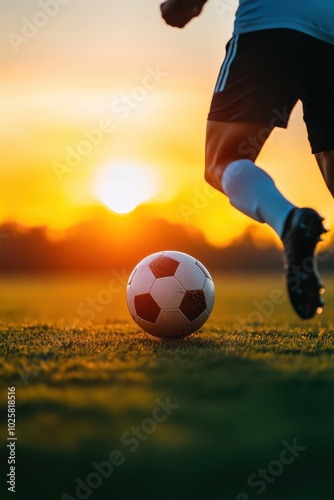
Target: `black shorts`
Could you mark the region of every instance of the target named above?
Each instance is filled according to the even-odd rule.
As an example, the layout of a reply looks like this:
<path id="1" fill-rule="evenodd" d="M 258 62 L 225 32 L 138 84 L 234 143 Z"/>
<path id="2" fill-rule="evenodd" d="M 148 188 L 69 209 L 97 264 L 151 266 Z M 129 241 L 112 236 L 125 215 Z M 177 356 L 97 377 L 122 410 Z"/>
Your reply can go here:
<path id="1" fill-rule="evenodd" d="M 271 127 L 279 127 L 286 128 L 290 114 L 299 98 L 303 103 L 304 119 L 313 153 L 334 149 L 334 45 L 328 43 L 303 33 L 290 29 L 271 29 L 234 36 L 226 45 L 226 56 L 218 78 L 208 118 L 213 121 L 246 122 L 259 122 L 267 124 Z"/>

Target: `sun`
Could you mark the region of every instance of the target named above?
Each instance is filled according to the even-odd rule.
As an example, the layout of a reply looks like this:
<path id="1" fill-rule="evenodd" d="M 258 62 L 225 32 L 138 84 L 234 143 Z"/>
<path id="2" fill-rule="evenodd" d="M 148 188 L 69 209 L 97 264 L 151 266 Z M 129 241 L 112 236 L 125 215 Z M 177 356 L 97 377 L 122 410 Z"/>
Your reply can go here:
<path id="1" fill-rule="evenodd" d="M 104 165 L 99 168 L 93 181 L 93 193 L 96 198 L 114 212 L 121 214 L 125 214 L 132 211 L 141 204 L 155 197 L 158 192 L 158 183 L 156 173 L 150 168 L 143 165 L 122 160 Z"/>

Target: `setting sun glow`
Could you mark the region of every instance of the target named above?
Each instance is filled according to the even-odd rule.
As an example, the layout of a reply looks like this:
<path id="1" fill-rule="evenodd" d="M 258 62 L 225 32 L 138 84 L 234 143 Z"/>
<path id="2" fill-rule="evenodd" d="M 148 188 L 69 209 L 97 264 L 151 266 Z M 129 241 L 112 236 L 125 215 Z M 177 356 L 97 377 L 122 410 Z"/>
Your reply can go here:
<path id="1" fill-rule="evenodd" d="M 158 183 L 156 177 L 155 172 L 149 168 L 138 164 L 132 164 L 128 162 L 122 161 L 105 165 L 98 169 L 93 182 L 93 193 L 96 198 L 114 212 L 121 214 L 129 213 L 142 203 L 152 199 L 157 194 L 158 188 Z"/>
<path id="2" fill-rule="evenodd" d="M 44 227 L 50 239 L 66 238 L 67 231 L 101 214 L 119 225 L 119 234 L 128 231 L 131 224 L 145 223 L 148 217 L 158 224 L 173 224 L 176 247 L 179 229 L 199 231 L 205 240 L 215 246 L 226 247 L 251 227 L 254 235 L 254 221 L 235 209 L 223 195 L 206 184 L 204 180 L 206 119 L 218 73 L 225 55 L 224 47 L 231 36 L 237 0 L 224 3 L 234 4 L 223 17 L 217 14 L 215 2 L 183 30 L 175 32 L 160 17 L 160 0 L 151 0 L 149 8 L 143 9 L 142 2 L 131 0 L 65 2 L 41 0 L 33 2 L 0 2 L 0 20 L 6 43 L 1 44 L 2 77 L 0 83 L 0 131 L 1 143 L 0 198 L 0 256 L 3 261 L 5 225 L 10 221 L 24 228 Z M 298 206 L 310 206 L 325 216 L 327 227 L 334 226 L 334 208 L 332 196 L 325 185 L 315 159 L 311 154 L 304 122 L 302 105 L 298 103 L 290 119 L 288 130 L 275 128 L 258 158 L 257 165 L 267 171 L 285 197 Z M 256 240 L 265 243 L 277 237 L 266 224 L 257 224 Z M 38 3 L 58 5 L 56 16 L 35 9 Z M 257 138 L 248 137 L 245 142 L 256 144 Z M 49 17 L 45 27 L 36 25 Z"/>

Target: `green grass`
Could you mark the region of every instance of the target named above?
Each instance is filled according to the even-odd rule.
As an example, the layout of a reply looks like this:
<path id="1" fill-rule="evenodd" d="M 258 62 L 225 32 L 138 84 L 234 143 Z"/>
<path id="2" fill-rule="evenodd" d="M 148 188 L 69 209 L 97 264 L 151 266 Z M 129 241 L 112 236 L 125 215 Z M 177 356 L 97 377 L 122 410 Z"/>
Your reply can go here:
<path id="1" fill-rule="evenodd" d="M 124 303 L 124 288 L 90 321 L 77 315 L 77 306 L 107 286 L 108 279 L 52 279 L 3 281 L 0 290 L 3 315 L 0 326 L 1 380 L 1 453 L 5 455 L 7 386 L 15 386 L 17 394 L 17 493 L 16 500 L 59 500 L 65 492 L 75 498 L 76 477 L 85 480 L 94 470 L 92 463 L 106 461 L 113 450 L 119 450 L 124 460 L 87 498 L 105 500 L 138 498 L 148 500 L 241 500 L 261 498 L 267 500 L 324 500 L 332 496 L 332 471 L 334 440 L 334 314 L 330 305 L 334 303 L 333 279 L 328 275 L 327 312 L 310 322 L 301 322 L 291 313 L 280 277 L 250 277 L 245 278 L 217 277 L 217 301 L 213 316 L 201 331 L 183 340 L 163 341 L 143 334 L 129 318 Z M 260 496 L 247 482 L 250 475 L 278 459 L 284 447 L 283 442 L 294 443 L 307 448 L 271 482 Z M 166 419 L 136 441 L 124 440 L 133 427 L 145 425 L 157 406 L 157 400 L 164 401 L 168 398 L 176 407 Z M 281 290 L 280 304 L 272 305 L 273 289 Z M 261 318 L 255 300 L 266 308 Z M 5 491 L 3 475 L 1 489 Z"/>

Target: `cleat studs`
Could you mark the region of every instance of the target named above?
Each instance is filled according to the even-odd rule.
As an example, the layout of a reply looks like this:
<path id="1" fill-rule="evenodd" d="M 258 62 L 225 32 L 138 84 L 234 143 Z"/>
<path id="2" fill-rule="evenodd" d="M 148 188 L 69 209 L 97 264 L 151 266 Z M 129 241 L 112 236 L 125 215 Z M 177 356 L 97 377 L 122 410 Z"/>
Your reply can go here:
<path id="1" fill-rule="evenodd" d="M 318 314 L 318 315 L 322 313 L 323 312 L 323 308 L 322 307 L 318 307 L 316 310 L 316 314 Z"/>
<path id="2" fill-rule="evenodd" d="M 319 293 L 320 295 L 324 294 L 325 290 L 325 287 L 324 289 L 323 287 L 319 289 Z"/>

